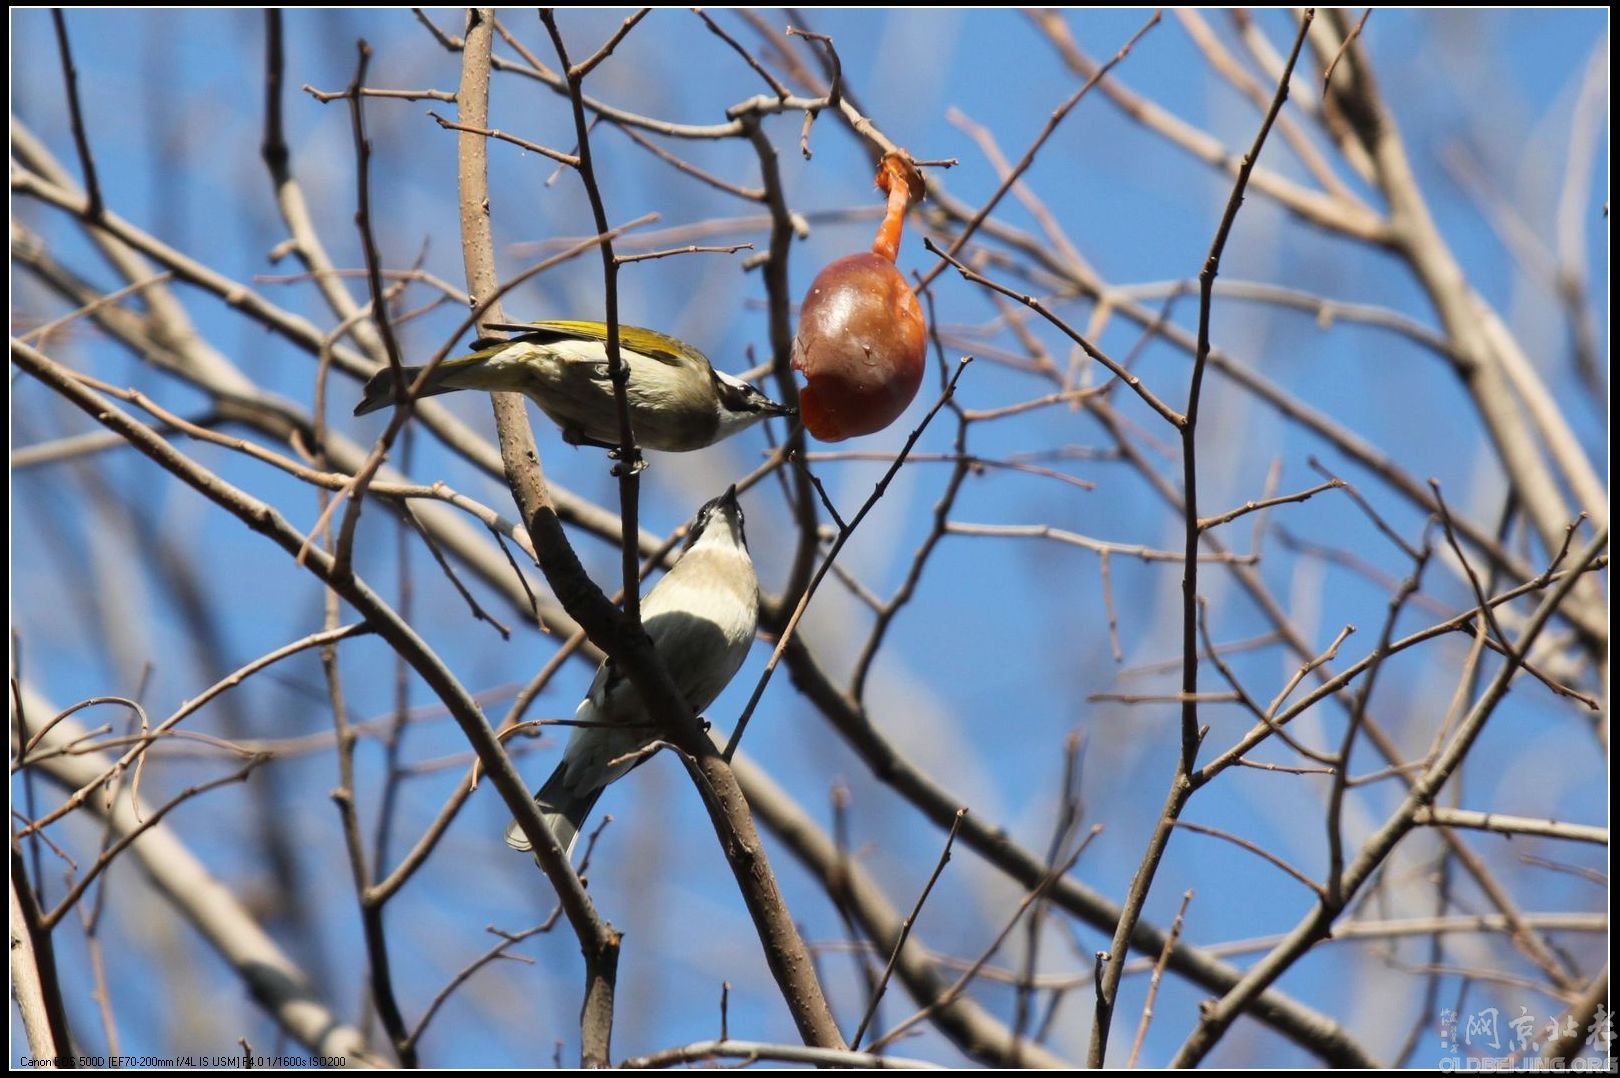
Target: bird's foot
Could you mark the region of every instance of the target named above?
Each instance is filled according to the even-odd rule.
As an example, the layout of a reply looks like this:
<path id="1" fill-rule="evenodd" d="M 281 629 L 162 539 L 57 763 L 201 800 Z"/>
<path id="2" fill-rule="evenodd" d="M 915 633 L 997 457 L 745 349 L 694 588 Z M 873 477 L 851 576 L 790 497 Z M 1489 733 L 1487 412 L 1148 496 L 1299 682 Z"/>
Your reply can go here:
<path id="1" fill-rule="evenodd" d="M 610 458 L 616 461 L 611 470 L 612 477 L 620 478 L 626 475 L 635 475 L 645 470 L 650 465 L 646 459 L 638 455 L 634 461 L 627 466 L 620 458 L 620 454 L 617 450 L 613 450 L 608 453 Z"/>

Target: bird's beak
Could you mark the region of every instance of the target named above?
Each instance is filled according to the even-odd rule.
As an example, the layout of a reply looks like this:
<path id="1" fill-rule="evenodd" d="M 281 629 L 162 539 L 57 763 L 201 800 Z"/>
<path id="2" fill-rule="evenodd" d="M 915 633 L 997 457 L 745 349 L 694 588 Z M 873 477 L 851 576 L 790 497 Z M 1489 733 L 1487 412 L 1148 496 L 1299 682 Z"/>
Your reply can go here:
<path id="1" fill-rule="evenodd" d="M 767 415 L 793 417 L 798 415 L 798 409 L 766 398 L 766 406 L 764 410 Z"/>
<path id="2" fill-rule="evenodd" d="M 721 497 L 720 504 L 735 510 L 738 506 L 737 491 L 736 485 L 732 484 Z"/>

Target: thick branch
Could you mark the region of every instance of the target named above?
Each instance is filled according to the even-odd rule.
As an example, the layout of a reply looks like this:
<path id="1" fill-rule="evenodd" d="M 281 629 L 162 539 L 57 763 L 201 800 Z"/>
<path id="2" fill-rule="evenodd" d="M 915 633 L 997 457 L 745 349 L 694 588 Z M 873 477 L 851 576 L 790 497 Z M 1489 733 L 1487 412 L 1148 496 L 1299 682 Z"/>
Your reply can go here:
<path id="1" fill-rule="evenodd" d="M 573 556 L 555 514 L 521 396 L 514 393 L 491 394 L 503 464 L 515 499 L 548 579 L 566 608 L 571 610 L 549 567 L 558 547 Z M 585 958 L 586 982 L 581 1013 L 581 1063 L 585 1066 L 608 1066 L 620 935 L 591 910 L 589 919 L 571 918 Z M 480 135 L 464 130 L 458 135 L 461 225 L 469 295 L 476 303 L 491 300 L 497 289 L 487 181 L 487 141 Z M 493 36 L 493 12 L 487 8 L 469 10 L 461 83 L 457 97 L 460 118 L 470 127 L 482 128 L 488 125 L 489 62 Z M 584 889 L 551 830 L 543 825 L 538 833 L 523 828 L 539 863 L 559 890 Z M 490 321 L 505 321 L 496 297 L 487 310 Z M 542 513 L 549 528 L 537 524 Z"/>

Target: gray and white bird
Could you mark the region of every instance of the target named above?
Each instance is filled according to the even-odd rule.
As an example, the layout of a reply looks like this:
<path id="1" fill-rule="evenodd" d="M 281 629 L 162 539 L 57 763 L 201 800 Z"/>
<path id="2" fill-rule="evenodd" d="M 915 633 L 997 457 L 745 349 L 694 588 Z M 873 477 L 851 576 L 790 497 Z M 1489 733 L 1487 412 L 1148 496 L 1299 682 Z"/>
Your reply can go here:
<path id="1" fill-rule="evenodd" d="M 606 351 L 606 325 L 595 321 L 547 321 L 524 324 L 486 324 L 485 329 L 514 333 L 509 339 L 483 337 L 473 342 L 472 354 L 446 360 L 435 368 L 421 397 L 464 389 L 523 392 L 560 428 L 567 443 L 615 449 L 620 443 L 620 425 Z M 620 326 L 620 354 L 629 371 L 626 391 L 635 439 L 644 448 L 678 453 L 701 449 L 752 426 L 768 416 L 793 414 L 793 409 L 773 401 L 749 384 L 715 369 L 701 351 L 678 339 L 637 326 Z M 391 368 L 384 368 L 369 380 L 354 413 L 358 417 L 394 404 L 396 381 Z M 421 374 L 422 367 L 401 368 L 407 388 Z"/>
<path id="2" fill-rule="evenodd" d="M 758 580 L 746 546 L 743 516 L 734 486 L 698 510 L 678 561 L 641 600 L 642 622 L 672 679 L 695 714 L 708 707 L 731 681 L 749 652 L 758 622 Z M 605 788 L 647 757 L 634 754 L 658 738 L 658 731 L 630 680 L 608 659 L 600 666 L 575 719 L 615 725 L 574 727 L 560 764 L 535 795 L 537 806 L 560 844 L 570 855 L 584 821 Z M 507 844 L 526 852 L 532 846 L 515 822 L 506 829 Z"/>

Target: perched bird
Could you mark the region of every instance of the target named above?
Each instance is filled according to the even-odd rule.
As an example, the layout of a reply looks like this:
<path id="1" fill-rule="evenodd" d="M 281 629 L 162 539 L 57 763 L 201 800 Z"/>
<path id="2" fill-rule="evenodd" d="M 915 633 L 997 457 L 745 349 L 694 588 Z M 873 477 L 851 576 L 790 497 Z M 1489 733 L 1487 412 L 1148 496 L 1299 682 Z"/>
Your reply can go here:
<path id="1" fill-rule="evenodd" d="M 561 429 L 567 443 L 615 449 L 620 443 L 620 425 L 606 351 L 606 325 L 594 321 L 550 321 L 525 324 L 486 324 L 485 329 L 514 333 L 510 339 L 479 337 L 470 355 L 445 360 L 433 371 L 422 397 L 463 389 L 522 392 L 536 403 Z M 620 354 L 630 373 L 626 388 L 634 435 L 643 448 L 676 453 L 700 449 L 741 431 L 769 416 L 793 414 L 793 410 L 772 400 L 751 385 L 715 369 L 702 353 L 680 340 L 644 328 L 620 326 Z M 383 409 L 396 401 L 393 369 L 385 368 L 369 379 L 355 416 Z M 423 367 L 402 368 L 406 386 L 415 382 Z"/>
<path id="2" fill-rule="evenodd" d="M 758 582 L 746 545 L 743 516 L 734 486 L 702 507 L 691 525 L 680 559 L 641 601 L 642 620 L 657 652 L 694 714 L 708 707 L 737 673 L 750 648 L 758 621 Z M 535 795 L 542 816 L 565 851 L 571 853 L 583 822 L 605 788 L 646 758 L 634 755 L 659 736 L 635 687 L 610 659 L 603 662 L 574 717 L 578 720 L 611 725 L 575 726 L 560 764 Z M 530 844 L 515 822 L 507 828 L 506 841 L 515 849 L 529 851 Z"/>

